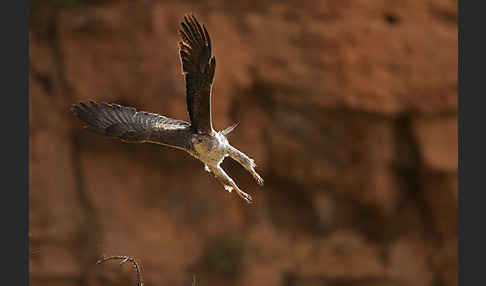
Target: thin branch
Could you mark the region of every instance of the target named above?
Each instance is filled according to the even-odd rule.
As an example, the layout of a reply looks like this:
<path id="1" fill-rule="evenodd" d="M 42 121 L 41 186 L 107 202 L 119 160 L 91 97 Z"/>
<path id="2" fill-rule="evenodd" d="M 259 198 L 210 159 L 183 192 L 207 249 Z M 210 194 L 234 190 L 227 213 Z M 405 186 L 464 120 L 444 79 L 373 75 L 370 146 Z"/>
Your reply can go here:
<path id="1" fill-rule="evenodd" d="M 137 277 L 137 286 L 143 286 L 142 277 L 139 265 L 138 264 L 135 260 L 135 259 L 128 256 L 112 256 L 108 257 L 104 257 L 97 261 L 97 264 L 100 264 L 105 262 L 109 260 L 122 260 L 120 263 L 120 265 L 122 265 L 127 262 L 131 262 L 133 265 L 136 271 Z"/>

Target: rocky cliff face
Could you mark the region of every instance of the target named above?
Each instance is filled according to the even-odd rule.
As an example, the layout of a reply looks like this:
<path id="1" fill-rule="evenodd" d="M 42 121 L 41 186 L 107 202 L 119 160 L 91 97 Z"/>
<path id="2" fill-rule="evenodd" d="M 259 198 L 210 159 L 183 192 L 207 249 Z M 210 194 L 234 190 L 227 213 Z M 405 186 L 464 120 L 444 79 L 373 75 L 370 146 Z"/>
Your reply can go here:
<path id="1" fill-rule="evenodd" d="M 135 285 L 133 268 L 93 264 L 102 255 L 131 255 L 141 262 L 145 285 L 190 285 L 194 274 L 201 285 L 373 285 L 457 285 L 457 2 L 448 0 L 372 1 L 229 1 L 51 1 L 32 1 L 30 36 L 30 259 L 31 285 Z M 203 168 L 202 164 L 182 152 L 151 145 L 134 145 L 103 138 L 83 130 L 69 110 L 71 103 L 89 100 L 115 102 L 187 121 L 185 90 L 177 48 L 177 30 L 184 13 L 193 10 L 212 35 L 217 66 L 212 98 L 214 126 L 220 130 L 239 120 L 240 124 L 229 138 L 233 145 L 254 158 L 266 184 L 261 189 L 241 167 L 228 158 L 222 165 L 241 187 L 252 195 L 256 203 L 249 205 L 226 191 Z"/>

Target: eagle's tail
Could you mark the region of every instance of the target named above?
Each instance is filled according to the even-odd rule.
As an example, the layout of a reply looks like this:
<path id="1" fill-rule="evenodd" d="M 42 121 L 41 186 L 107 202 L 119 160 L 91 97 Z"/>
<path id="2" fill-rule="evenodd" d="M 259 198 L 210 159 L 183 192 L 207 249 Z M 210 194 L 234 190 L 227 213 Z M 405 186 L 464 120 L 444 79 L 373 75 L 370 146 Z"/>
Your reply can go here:
<path id="1" fill-rule="evenodd" d="M 90 105 L 81 102 L 81 103 L 73 105 L 72 112 L 85 124 L 84 127 L 93 132 L 101 135 L 118 138 L 126 142 L 133 143 L 141 143 L 147 139 L 147 134 L 140 124 L 136 124 L 136 112 L 135 108 L 121 106 L 116 104 L 98 103 L 89 100 Z"/>
<path id="2" fill-rule="evenodd" d="M 234 130 L 239 124 L 239 122 L 236 123 L 230 126 L 222 131 L 220 132 L 225 136 Z"/>

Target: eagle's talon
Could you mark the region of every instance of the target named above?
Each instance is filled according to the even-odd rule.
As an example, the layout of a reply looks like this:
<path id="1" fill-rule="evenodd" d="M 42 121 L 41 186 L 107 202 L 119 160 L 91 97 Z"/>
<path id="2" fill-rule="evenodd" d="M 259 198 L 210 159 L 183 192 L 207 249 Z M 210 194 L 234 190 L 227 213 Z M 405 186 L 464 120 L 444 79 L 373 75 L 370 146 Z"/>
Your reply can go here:
<path id="1" fill-rule="evenodd" d="M 263 178 L 259 177 L 261 176 L 256 175 L 255 179 L 256 179 L 258 185 L 262 186 L 264 185 L 264 181 Z"/>
<path id="2" fill-rule="evenodd" d="M 243 199 L 249 204 L 253 203 L 252 202 L 252 197 L 248 194 L 240 190 L 239 189 L 238 194 L 242 199 Z"/>

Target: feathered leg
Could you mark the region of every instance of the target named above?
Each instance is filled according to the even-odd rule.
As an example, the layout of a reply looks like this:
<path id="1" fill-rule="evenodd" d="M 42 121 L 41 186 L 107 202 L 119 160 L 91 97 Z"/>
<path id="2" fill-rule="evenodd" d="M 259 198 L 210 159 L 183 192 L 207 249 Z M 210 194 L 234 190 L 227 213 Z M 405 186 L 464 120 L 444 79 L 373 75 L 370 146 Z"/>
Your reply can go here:
<path id="1" fill-rule="evenodd" d="M 232 146 L 231 145 L 228 151 L 229 151 L 229 156 L 236 161 L 241 165 L 248 171 L 250 172 L 250 173 L 260 186 L 262 186 L 264 182 L 264 181 L 259 174 L 255 171 L 254 167 L 256 167 L 256 165 L 253 160 L 253 159 L 249 158 L 248 156 Z"/>
<path id="2" fill-rule="evenodd" d="M 246 202 L 251 203 L 252 199 L 250 195 L 242 191 L 236 184 L 231 177 L 229 177 L 225 171 L 218 165 L 217 167 L 212 168 L 210 167 L 211 171 L 224 187 L 227 191 L 231 192 L 234 189 L 240 197 L 246 201 Z"/>

